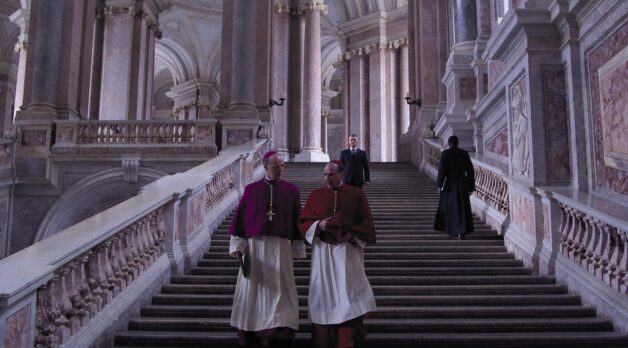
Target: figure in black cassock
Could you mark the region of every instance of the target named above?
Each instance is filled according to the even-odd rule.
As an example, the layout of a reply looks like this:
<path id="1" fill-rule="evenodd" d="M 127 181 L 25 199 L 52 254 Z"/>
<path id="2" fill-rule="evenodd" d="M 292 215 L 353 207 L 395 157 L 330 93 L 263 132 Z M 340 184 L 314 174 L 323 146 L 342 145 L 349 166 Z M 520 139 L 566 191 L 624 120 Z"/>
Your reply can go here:
<path id="1" fill-rule="evenodd" d="M 473 166 L 468 152 L 458 148 L 459 139 L 455 135 L 448 138 L 449 149 L 442 151 L 440 158 L 437 181 L 437 185 L 441 191 L 439 205 L 435 227 L 437 227 L 440 213 L 444 223 L 444 230 L 451 235 L 460 239 L 464 239 L 467 234 L 472 233 L 474 229 L 469 196 L 475 189 Z"/>
<path id="2" fill-rule="evenodd" d="M 340 161 L 344 167 L 344 171 L 343 182 L 355 187 L 362 188 L 364 184 L 369 184 L 370 180 L 370 175 L 368 161 L 366 152 L 358 148 L 357 147 L 358 140 L 355 134 L 351 134 L 349 138 L 349 148 L 341 152 Z"/>

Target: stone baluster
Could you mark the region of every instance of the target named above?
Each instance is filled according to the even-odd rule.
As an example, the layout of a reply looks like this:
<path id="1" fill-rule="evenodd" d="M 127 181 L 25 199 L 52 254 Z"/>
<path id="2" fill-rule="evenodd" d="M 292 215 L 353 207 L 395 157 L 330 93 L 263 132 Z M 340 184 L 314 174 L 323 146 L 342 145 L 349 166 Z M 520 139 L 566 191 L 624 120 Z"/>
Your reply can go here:
<path id="1" fill-rule="evenodd" d="M 593 252 L 595 249 L 595 244 L 599 237 L 599 220 L 591 217 L 587 221 L 587 230 L 588 228 L 587 242 L 584 246 L 582 252 L 583 260 L 581 261 L 581 265 L 584 269 L 589 270 L 594 261 L 593 258 Z"/>
<path id="2" fill-rule="evenodd" d="M 59 341 L 56 334 L 56 328 L 53 322 L 54 313 L 50 304 L 51 294 L 51 284 L 49 282 L 38 288 L 37 293 L 36 305 L 35 322 L 36 332 L 34 344 L 38 348 L 45 348 L 57 346 Z"/>
<path id="3" fill-rule="evenodd" d="M 87 282 L 87 274 L 86 270 L 91 252 L 88 252 L 77 258 L 77 267 L 75 275 L 75 281 L 78 291 L 78 296 L 80 296 L 80 300 L 84 305 L 84 312 L 81 318 L 81 326 L 84 326 L 97 312 L 97 307 L 94 301 L 91 291 Z M 74 301 L 79 302 L 78 298 Z"/>
<path id="4" fill-rule="evenodd" d="M 72 310 L 72 306 L 67 297 L 66 294 L 63 277 L 65 276 L 63 268 L 59 270 L 55 271 L 53 277 L 50 282 L 51 283 L 50 294 L 51 295 L 49 304 L 53 314 L 52 319 L 53 324 L 55 327 L 55 333 L 60 343 L 65 342 L 70 335 L 69 322 L 68 316 Z"/>
<path id="5" fill-rule="evenodd" d="M 78 289 L 75 285 L 74 280 L 75 276 L 76 262 L 72 261 L 62 268 L 62 279 L 64 291 L 62 296 L 64 300 L 62 301 L 70 308 L 66 308 L 65 316 L 68 320 L 68 327 L 71 335 L 74 335 L 79 329 L 81 325 L 82 310 L 84 306 L 82 300 L 78 294 Z M 79 301 L 76 301 L 77 297 Z"/>
<path id="6" fill-rule="evenodd" d="M 608 278 L 608 267 L 610 259 L 611 249 L 611 239 L 610 226 L 604 224 L 602 227 L 604 238 L 604 244 L 601 252 L 599 272 L 600 273 L 596 274 L 598 278 L 603 280 Z"/>
<path id="7" fill-rule="evenodd" d="M 628 235 L 627 231 L 623 231 L 619 230 L 620 235 L 621 247 L 620 249 L 622 254 L 621 258 L 618 263 L 618 272 L 617 276 L 618 282 L 618 288 L 621 294 L 628 294 Z"/>
<path id="8" fill-rule="evenodd" d="M 619 232 L 616 228 L 609 228 L 611 245 L 609 262 L 608 267 L 608 271 L 604 280 L 607 284 L 616 289 L 618 289 L 618 267 L 621 255 L 621 250 L 620 248 L 621 240 Z"/>

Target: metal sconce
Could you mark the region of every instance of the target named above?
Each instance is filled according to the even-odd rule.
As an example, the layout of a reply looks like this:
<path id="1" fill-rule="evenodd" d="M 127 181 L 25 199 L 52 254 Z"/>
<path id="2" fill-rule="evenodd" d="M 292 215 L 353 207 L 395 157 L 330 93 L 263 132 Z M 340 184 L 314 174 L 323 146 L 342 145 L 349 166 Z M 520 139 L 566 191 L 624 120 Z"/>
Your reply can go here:
<path id="1" fill-rule="evenodd" d="M 279 98 L 279 102 L 278 102 L 273 99 L 269 99 L 269 107 L 272 107 L 276 105 L 278 106 L 282 106 L 284 104 L 285 98 Z"/>
<path id="2" fill-rule="evenodd" d="M 407 96 L 403 99 L 405 99 L 407 104 L 410 105 L 416 105 L 420 108 L 422 105 L 421 99 L 419 98 L 416 99 L 411 101 L 411 98 L 408 96 Z"/>

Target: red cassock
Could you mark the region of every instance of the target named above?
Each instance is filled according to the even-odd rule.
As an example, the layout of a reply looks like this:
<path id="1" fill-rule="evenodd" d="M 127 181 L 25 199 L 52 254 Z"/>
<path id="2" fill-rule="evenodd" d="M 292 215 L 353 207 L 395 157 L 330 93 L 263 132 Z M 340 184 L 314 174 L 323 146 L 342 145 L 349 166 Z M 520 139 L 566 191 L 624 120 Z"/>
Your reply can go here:
<path id="1" fill-rule="evenodd" d="M 335 230 L 339 236 L 349 233 L 354 237 L 371 244 L 375 243 L 376 239 L 373 221 L 368 202 L 364 193 L 361 189 L 348 185 L 344 184 L 335 190 L 328 187 L 319 188 L 313 191 L 308 198 L 307 202 L 300 216 L 299 223 L 299 229 L 303 238 L 312 224 L 317 221 L 332 217 L 328 226 L 330 230 Z"/>

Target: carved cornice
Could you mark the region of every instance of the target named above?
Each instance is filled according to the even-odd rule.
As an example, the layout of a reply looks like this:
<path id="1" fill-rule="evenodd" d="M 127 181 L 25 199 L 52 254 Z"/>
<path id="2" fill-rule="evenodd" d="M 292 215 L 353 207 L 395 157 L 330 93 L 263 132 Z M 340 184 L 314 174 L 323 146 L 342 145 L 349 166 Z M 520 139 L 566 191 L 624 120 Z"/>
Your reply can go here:
<path id="1" fill-rule="evenodd" d="M 306 2 L 303 4 L 297 5 L 291 4 L 287 2 L 279 2 L 274 5 L 274 10 L 279 14 L 285 13 L 286 14 L 290 14 L 294 16 L 300 16 L 304 15 L 306 10 L 319 10 L 325 14 L 329 13 L 328 12 L 328 6 L 321 2 L 316 1 L 312 2 Z"/>
<path id="2" fill-rule="evenodd" d="M 408 38 L 403 38 L 403 39 L 384 41 L 354 49 L 347 51 L 343 53 L 338 56 L 338 61 L 341 62 L 344 60 L 350 60 L 354 57 L 358 56 L 367 55 L 371 53 L 371 51 L 378 49 L 380 50 L 387 49 L 398 49 L 404 46 L 407 46 L 408 42 Z"/>

